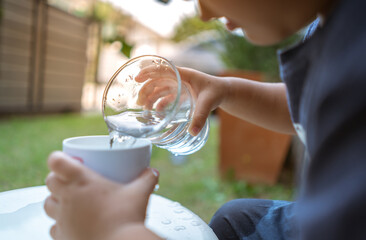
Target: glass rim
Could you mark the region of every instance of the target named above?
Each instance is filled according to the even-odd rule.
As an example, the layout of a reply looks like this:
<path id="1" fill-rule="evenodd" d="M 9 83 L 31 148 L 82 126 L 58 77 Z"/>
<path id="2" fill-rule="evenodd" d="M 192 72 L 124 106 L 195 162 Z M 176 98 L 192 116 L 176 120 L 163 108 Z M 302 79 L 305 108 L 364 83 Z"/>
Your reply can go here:
<path id="1" fill-rule="evenodd" d="M 178 105 L 181 94 L 182 84 L 181 78 L 178 70 L 172 62 L 167 59 L 163 57 L 158 55 L 149 54 L 147 55 L 142 55 L 132 58 L 126 62 L 120 67 L 118 69 L 112 76 L 108 82 L 105 88 L 103 93 L 102 104 L 102 114 L 105 121 L 106 122 L 108 127 L 109 127 L 109 125 L 106 121 L 105 111 L 105 108 L 107 97 L 108 92 L 113 82 L 123 69 L 132 64 L 144 58 L 155 58 L 162 59 L 167 62 L 168 65 L 173 69 L 176 76 L 178 85 L 177 90 L 177 95 L 172 106 L 173 111 L 166 116 L 163 120 L 163 121 L 156 125 L 157 126 L 152 126 L 153 130 L 153 131 L 148 134 L 146 135 L 148 136 L 141 136 L 144 137 L 148 137 L 153 135 L 165 128 L 175 116 L 177 114 L 178 110 Z"/>

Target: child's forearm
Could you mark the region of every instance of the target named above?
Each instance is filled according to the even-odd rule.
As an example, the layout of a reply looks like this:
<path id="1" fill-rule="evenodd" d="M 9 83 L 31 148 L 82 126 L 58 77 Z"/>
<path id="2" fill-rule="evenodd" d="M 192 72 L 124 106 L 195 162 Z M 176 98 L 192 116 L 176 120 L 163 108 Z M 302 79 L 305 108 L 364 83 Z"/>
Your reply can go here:
<path id="1" fill-rule="evenodd" d="M 223 110 L 235 116 L 268 129 L 284 133 L 291 134 L 295 134 L 289 112 L 286 94 L 286 86 L 282 83 L 265 83 L 247 80 L 239 78 L 228 77 L 224 79 L 229 82 L 229 90 L 227 95 L 224 100 L 220 105 Z"/>
<path id="2" fill-rule="evenodd" d="M 137 223 L 135 224 L 130 224 L 123 226 L 109 237 L 108 240 L 163 240 L 155 234 L 149 230 L 142 224 Z"/>

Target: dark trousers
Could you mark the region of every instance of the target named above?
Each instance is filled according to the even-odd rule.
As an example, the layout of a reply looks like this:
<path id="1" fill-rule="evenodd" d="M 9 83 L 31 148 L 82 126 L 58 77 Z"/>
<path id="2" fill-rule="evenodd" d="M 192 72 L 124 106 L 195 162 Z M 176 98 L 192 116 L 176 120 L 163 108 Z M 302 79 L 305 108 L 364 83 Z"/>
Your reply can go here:
<path id="1" fill-rule="evenodd" d="M 296 236 L 297 231 L 293 212 L 294 212 L 294 203 L 292 202 L 272 200 L 252 199 L 236 199 L 224 204 L 215 214 L 211 220 L 210 226 L 220 240 L 267 240 L 297 239 Z"/>

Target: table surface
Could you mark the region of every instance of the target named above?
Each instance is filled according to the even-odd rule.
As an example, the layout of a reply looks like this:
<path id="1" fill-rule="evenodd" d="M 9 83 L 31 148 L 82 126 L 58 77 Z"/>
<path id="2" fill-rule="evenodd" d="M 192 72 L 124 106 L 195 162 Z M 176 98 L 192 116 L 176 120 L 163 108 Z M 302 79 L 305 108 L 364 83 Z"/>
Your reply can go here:
<path id="1" fill-rule="evenodd" d="M 0 193 L 0 239 L 8 240 L 19 240 L 28 239 L 47 240 L 51 239 L 49 232 L 50 227 L 54 224 L 54 220 L 50 219 L 45 213 L 43 207 L 44 200 L 50 194 L 46 186 L 38 186 L 36 187 L 24 188 Z M 171 240 L 217 240 L 216 236 L 207 224 L 195 214 L 180 204 L 158 195 L 152 194 L 149 201 L 145 226 L 163 238 Z"/>

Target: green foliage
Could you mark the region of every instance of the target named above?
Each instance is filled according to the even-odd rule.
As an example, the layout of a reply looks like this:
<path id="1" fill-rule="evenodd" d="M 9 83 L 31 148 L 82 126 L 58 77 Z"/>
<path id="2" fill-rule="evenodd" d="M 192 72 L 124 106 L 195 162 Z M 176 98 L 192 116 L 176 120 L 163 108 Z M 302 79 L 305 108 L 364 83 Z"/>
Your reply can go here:
<path id="1" fill-rule="evenodd" d="M 128 43 L 123 36 L 117 35 L 116 37 L 110 38 L 104 41 L 107 42 L 112 43 L 117 41 L 121 43 L 121 47 L 120 52 L 125 56 L 128 58 L 132 57 L 131 56 L 131 52 L 134 46 L 134 45 Z"/>
<path id="2" fill-rule="evenodd" d="M 128 26 L 131 22 L 131 17 L 125 14 L 119 10 L 115 8 L 112 4 L 105 2 L 97 1 L 94 5 L 90 18 L 100 23 L 103 29 L 102 34 L 102 40 L 106 43 L 112 43 L 117 41 L 121 43 L 121 47 L 120 52 L 126 57 L 130 58 L 131 52 L 133 48 L 133 44 L 127 43 L 124 36 L 128 28 Z"/>
<path id="3" fill-rule="evenodd" d="M 90 135 L 107 134 L 108 132 L 102 116 L 94 117 L 88 117 L 76 115 L 54 115 L 56 116 L 38 117 L 15 117 L 0 120 L 0 130 L 2 138 L 0 138 L 0 191 L 10 189 L 44 184 L 44 180 L 48 172 L 46 162 L 47 157 L 51 151 L 62 149 L 62 140 L 69 137 L 85 135 Z"/>
<path id="4" fill-rule="evenodd" d="M 279 79 L 279 69 L 277 55 L 278 50 L 293 43 L 299 39 L 298 35 L 293 36 L 289 38 L 282 43 L 271 46 L 256 46 L 251 43 L 246 39 L 241 36 L 231 33 L 223 29 L 219 29 L 221 36 L 221 41 L 223 46 L 223 50 L 219 51 L 218 53 L 222 61 L 228 69 L 258 71 L 266 74 L 272 80 L 276 81 L 276 79 Z"/>
<path id="5" fill-rule="evenodd" d="M 49 0 L 48 3 L 59 8 L 69 12 L 77 16 L 87 18 L 92 21 L 99 23 L 102 29 L 100 36 L 104 43 L 110 43 L 116 41 L 120 42 L 122 44 L 121 53 L 130 58 L 130 53 L 133 47 L 134 46 L 126 42 L 124 37 L 132 21 L 131 17 L 112 5 L 111 3 L 105 2 L 100 0 L 96 1 L 88 7 L 79 9 L 74 7 L 74 3 L 72 1 L 54 0 Z"/>
<path id="6" fill-rule="evenodd" d="M 277 50 L 295 42 L 299 39 L 298 35 L 293 36 L 281 43 L 273 46 L 255 46 L 243 37 L 228 31 L 226 29 L 224 25 L 218 21 L 203 22 L 197 17 L 185 19 L 179 27 L 178 25 L 174 38 L 175 41 L 183 41 L 189 37 L 204 31 L 213 30 L 217 32 L 219 37 L 216 39 L 221 45 L 223 47 L 218 49 L 212 46 L 208 49 L 218 54 L 223 63 L 228 69 L 239 70 L 259 71 L 260 72 L 265 73 L 270 81 L 278 81 L 279 77 L 278 71 Z"/>
<path id="7" fill-rule="evenodd" d="M 112 5 L 104 2 L 99 2 L 98 0 L 93 7 L 91 17 L 94 20 L 100 22 L 105 22 L 114 10 Z"/>
<path id="8" fill-rule="evenodd" d="M 178 42 L 183 41 L 189 37 L 197 34 L 204 31 L 212 30 L 216 30 L 220 28 L 221 23 L 217 21 L 213 21 L 205 22 L 201 21 L 198 17 L 189 17 L 191 18 L 186 18 L 182 21 L 180 25 L 176 27 L 174 35 L 172 39 L 173 41 Z"/>
<path id="9" fill-rule="evenodd" d="M 127 15 L 120 10 L 114 7 L 111 3 L 99 1 L 97 1 L 93 6 L 89 17 L 94 20 L 103 23 L 110 23 L 116 25 L 120 24 L 124 24 L 129 21 L 130 21 L 130 16 Z"/>

